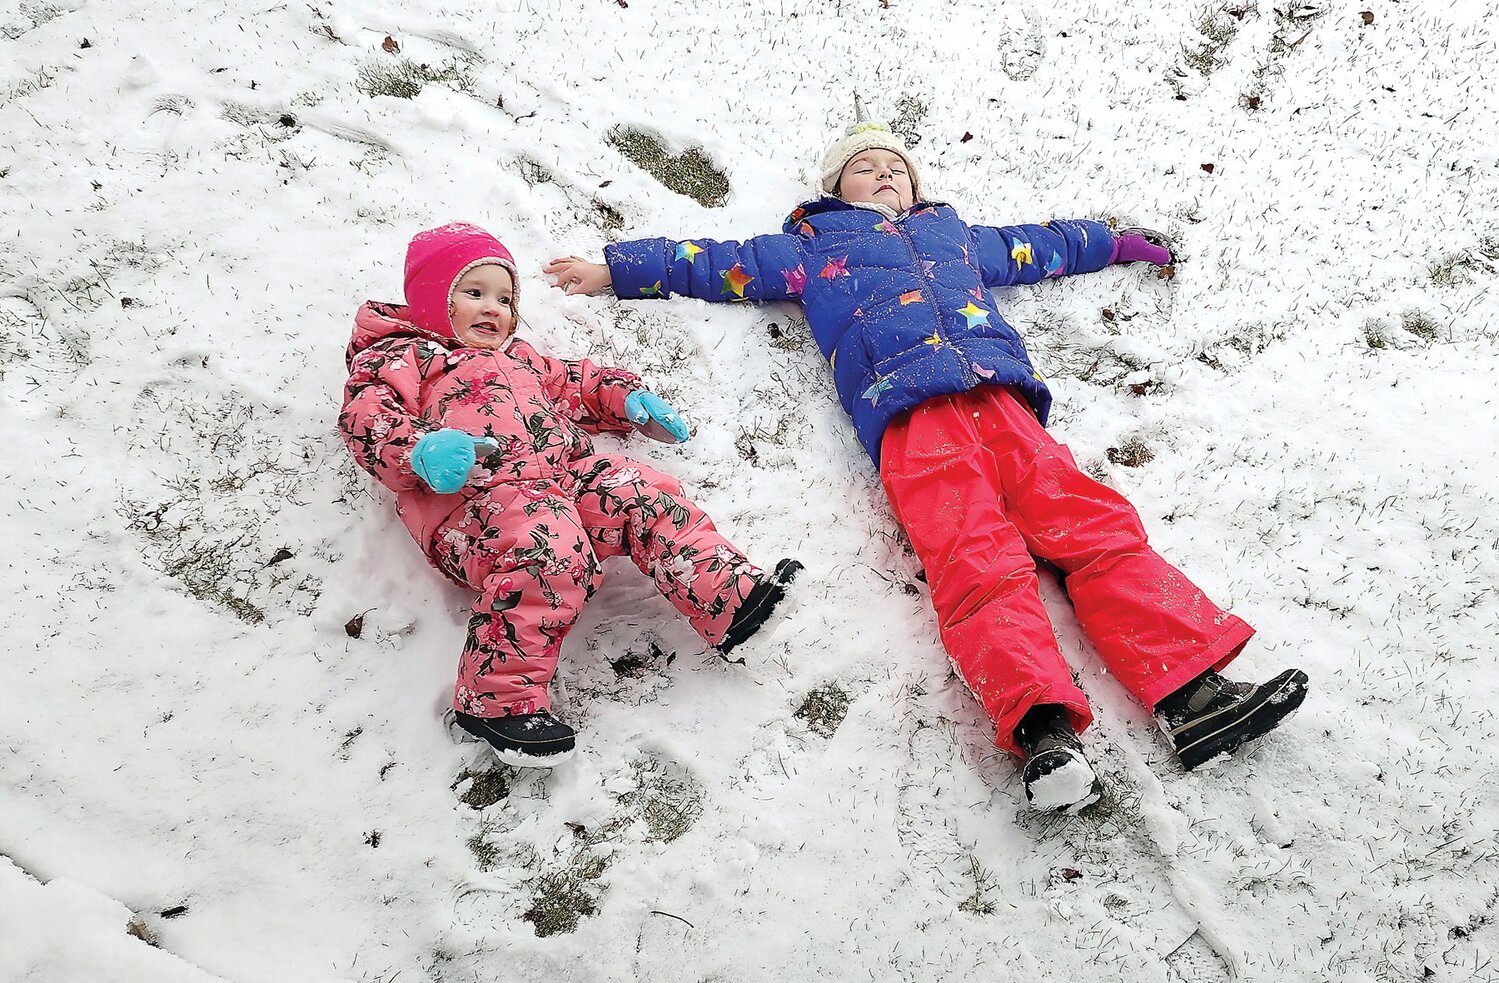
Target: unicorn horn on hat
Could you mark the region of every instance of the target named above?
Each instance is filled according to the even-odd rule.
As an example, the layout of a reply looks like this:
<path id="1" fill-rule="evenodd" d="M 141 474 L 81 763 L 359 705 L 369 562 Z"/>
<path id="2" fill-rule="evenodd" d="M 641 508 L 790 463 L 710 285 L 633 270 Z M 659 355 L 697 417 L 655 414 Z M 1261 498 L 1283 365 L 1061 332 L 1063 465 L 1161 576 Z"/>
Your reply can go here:
<path id="1" fill-rule="evenodd" d="M 858 93 L 854 92 L 854 122 L 846 128 L 845 135 L 852 135 L 858 132 L 873 129 L 879 129 L 888 130 L 888 126 L 882 122 L 871 119 Z"/>
<path id="2" fill-rule="evenodd" d="M 845 135 L 851 136 L 857 133 L 875 130 L 889 132 L 889 127 L 883 121 L 872 119 L 865 108 L 859 94 L 854 92 L 854 121 L 845 129 Z"/>

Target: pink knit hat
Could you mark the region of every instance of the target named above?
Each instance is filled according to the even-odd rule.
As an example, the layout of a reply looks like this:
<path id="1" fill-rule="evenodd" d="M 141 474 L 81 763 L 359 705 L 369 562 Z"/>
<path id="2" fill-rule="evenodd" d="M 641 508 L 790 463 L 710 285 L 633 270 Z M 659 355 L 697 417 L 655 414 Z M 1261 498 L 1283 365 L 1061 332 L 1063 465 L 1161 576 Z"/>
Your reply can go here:
<path id="1" fill-rule="evenodd" d="M 493 264 L 507 269 L 512 277 L 513 298 L 518 300 L 518 280 L 513 258 L 504 245 L 483 229 L 468 223 L 452 223 L 417 234 L 409 243 L 405 265 L 405 293 L 410 321 L 422 328 L 448 338 L 454 337 L 449 311 L 452 291 L 466 273 L 478 266 Z"/>

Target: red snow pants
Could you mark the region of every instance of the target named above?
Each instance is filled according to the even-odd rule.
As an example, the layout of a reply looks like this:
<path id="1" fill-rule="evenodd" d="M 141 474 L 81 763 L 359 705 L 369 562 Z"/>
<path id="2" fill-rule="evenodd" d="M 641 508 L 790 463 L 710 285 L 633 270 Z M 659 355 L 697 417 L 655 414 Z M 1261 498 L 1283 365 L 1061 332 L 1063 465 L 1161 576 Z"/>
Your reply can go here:
<path id="1" fill-rule="evenodd" d="M 891 422 L 882 439 L 881 476 L 889 498 L 926 572 L 943 644 L 962 677 L 998 728 L 996 745 L 1015 753 L 1014 730 L 1027 711 L 1036 704 L 1062 704 L 1080 732 L 1092 721 L 1091 709 L 1064 661 L 1039 593 L 1034 556 L 1058 566 L 1079 622 L 1112 674 L 1148 708 L 1205 670 L 1227 666 L 1254 632 L 1248 624 L 1215 606 L 1202 592 L 1149 546 L 1136 510 L 1118 493 L 1081 472 L 1066 447 L 1051 438 L 1022 397 L 1003 386 L 981 386 L 970 391 L 930 399 Z"/>
<path id="2" fill-rule="evenodd" d="M 496 484 L 475 497 L 442 524 L 435 537 L 434 558 L 443 573 L 477 591 L 455 691 L 454 708 L 475 716 L 526 714 L 550 708 L 548 686 L 554 675 L 562 642 L 602 580 L 601 559 L 627 554 L 709 645 L 720 640 L 761 571 L 717 531 L 710 518 L 685 496 L 677 479 L 626 457 L 597 455 L 576 459 L 553 478 Z"/>

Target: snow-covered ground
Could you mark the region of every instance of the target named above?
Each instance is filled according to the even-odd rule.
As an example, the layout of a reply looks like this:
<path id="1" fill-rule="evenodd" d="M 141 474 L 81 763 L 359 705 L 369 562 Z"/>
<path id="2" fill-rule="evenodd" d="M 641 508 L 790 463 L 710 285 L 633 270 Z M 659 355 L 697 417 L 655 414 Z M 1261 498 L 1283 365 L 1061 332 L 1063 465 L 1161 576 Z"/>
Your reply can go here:
<path id="1" fill-rule="evenodd" d="M 0 421 L 7 477 L 0 512 L 6 645 L 0 664 L 0 978 L 6 981 L 933 980 L 1496 980 L 1495 644 L 1499 566 L 1499 166 L 1494 3 L 974 2 L 967 0 L 448 0 L 180 3 L 163 0 L 0 0 Z M 1159 548 L 1260 631 L 1237 667 L 1254 678 L 1300 664 L 1315 688 L 1285 730 L 1242 757 L 1184 775 L 1147 717 L 1102 670 L 1054 581 L 1047 585 L 1061 640 L 1100 712 L 1089 739 L 1111 793 L 1080 818 L 1038 816 L 938 646 L 924 588 L 794 309 L 612 302 L 548 290 L 538 268 L 553 254 L 597 255 L 609 235 L 742 236 L 777 229 L 855 90 L 916 135 L 926 186 L 975 222 L 1099 216 L 1168 230 L 1181 246 L 1174 280 L 1131 266 L 1001 295 L 1058 395 L 1052 426 L 1086 465 L 1136 501 Z M 333 431 L 351 315 L 364 298 L 399 299 L 403 246 L 416 229 L 459 218 L 488 226 L 518 255 L 529 335 L 554 350 L 640 368 L 696 422 L 686 447 L 630 446 L 679 474 L 721 524 L 763 562 L 794 553 L 809 564 L 785 619 L 731 663 L 711 657 L 636 572 L 620 564 L 564 648 L 558 703 L 584 743 L 576 762 L 550 776 L 499 769 L 442 723 L 468 600 L 427 569 L 374 482 L 355 470 Z M 675 152 L 698 146 L 728 174 L 727 204 L 708 209 L 663 187 L 609 144 L 619 124 L 653 131 Z"/>

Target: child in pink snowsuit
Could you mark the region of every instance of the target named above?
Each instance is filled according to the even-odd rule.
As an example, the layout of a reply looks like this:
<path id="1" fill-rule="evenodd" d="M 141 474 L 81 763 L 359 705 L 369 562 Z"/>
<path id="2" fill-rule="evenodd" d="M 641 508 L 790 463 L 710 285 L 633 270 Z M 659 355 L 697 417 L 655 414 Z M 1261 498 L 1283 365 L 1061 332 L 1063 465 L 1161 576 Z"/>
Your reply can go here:
<path id="1" fill-rule="evenodd" d="M 709 644 L 728 652 L 762 625 L 800 565 L 784 559 L 771 574 L 750 563 L 668 475 L 621 455 L 597 454 L 587 433 L 639 429 L 658 439 L 677 443 L 689 435 L 679 416 L 627 371 L 544 356 L 512 335 L 517 321 L 515 267 L 509 251 L 488 233 L 472 225 L 452 224 L 418 234 L 409 245 L 405 268 L 406 307 L 367 301 L 356 314 L 340 432 L 359 465 L 396 493 L 396 510 L 432 565 L 449 579 L 478 593 L 460 663 L 454 706 L 460 726 L 490 743 L 501 759 L 513 764 L 552 766 L 574 748 L 574 731 L 551 714 L 548 692 L 562 641 L 601 581 L 601 559 L 626 553 Z"/>
<path id="2" fill-rule="evenodd" d="M 589 293 L 611 286 L 620 298 L 664 298 L 678 293 L 711 301 L 799 301 L 831 371 L 839 395 L 927 574 L 942 640 L 960 674 L 997 726 L 996 744 L 1024 756 L 1025 793 L 1037 808 L 1079 809 L 1100 798 L 1102 789 L 1077 737 L 1093 716 L 1086 696 L 1072 678 L 1041 600 L 1033 555 L 1060 568 L 1080 623 L 1114 676 L 1156 714 L 1184 766 L 1189 769 L 1267 732 L 1302 701 L 1308 677 L 1293 668 L 1258 686 L 1219 675 L 1254 633 L 1246 623 L 1222 609 L 1150 547 L 1137 513 L 1120 494 L 1086 475 L 1044 427 L 1051 397 L 1017 333 L 1001 316 L 988 289 L 1098 270 L 1113 263 L 1172 261 L 1158 233 L 1073 220 L 998 227 L 966 224 L 951 206 L 924 198 L 908 150 L 886 125 L 866 118 L 858 106 L 855 124 L 833 141 L 823 157 L 817 197 L 792 211 L 780 232 L 738 241 L 648 239 L 607 245 L 604 265 L 573 257 L 555 259 L 544 269 L 566 291 Z"/>

